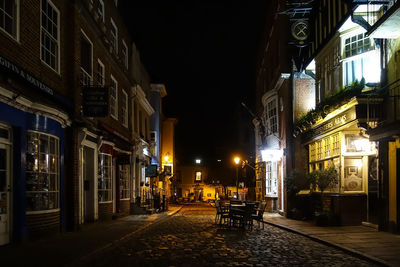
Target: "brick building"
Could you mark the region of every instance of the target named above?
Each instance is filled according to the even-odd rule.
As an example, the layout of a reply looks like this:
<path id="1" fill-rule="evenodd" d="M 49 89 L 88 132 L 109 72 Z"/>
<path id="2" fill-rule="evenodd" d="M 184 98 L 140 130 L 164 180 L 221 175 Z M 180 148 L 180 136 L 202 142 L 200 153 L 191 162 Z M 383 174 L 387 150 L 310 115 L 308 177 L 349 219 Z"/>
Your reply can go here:
<path id="1" fill-rule="evenodd" d="M 150 104 L 150 78 L 140 60 L 139 54 L 123 21 L 118 12 L 117 1 L 89 0 L 66 1 L 62 0 L 21 1 L 17 0 L 6 0 L 0 10 L 3 19 L 0 24 L 0 110 L 0 245 L 41 233 L 74 229 L 87 222 L 129 214 L 136 197 L 141 195 L 141 181 L 145 180 L 145 168 L 151 161 L 150 132 L 150 115 L 155 111 Z"/>
<path id="2" fill-rule="evenodd" d="M 0 7 L 0 12 L 3 19 L 0 25 L 0 134 L 0 245 L 15 240 L 20 240 L 29 235 L 38 234 L 44 231 L 57 231 L 66 227 L 66 204 L 65 193 L 67 180 L 71 177 L 71 165 L 66 156 L 71 154 L 66 144 L 72 134 L 70 129 L 73 111 L 73 91 L 70 85 L 70 65 L 73 61 L 69 53 L 70 49 L 68 32 L 61 29 L 70 22 L 67 14 L 69 6 L 66 1 L 3 1 L 4 5 Z"/>
<path id="3" fill-rule="evenodd" d="M 306 151 L 296 151 L 295 141 L 292 134 L 293 130 L 293 118 L 302 113 L 305 109 L 313 107 L 313 91 L 306 85 L 314 85 L 313 79 L 308 75 L 300 72 L 296 69 L 293 55 L 297 53 L 293 38 L 288 34 L 281 34 L 287 31 L 292 20 L 298 19 L 290 11 L 293 7 L 285 1 L 271 1 L 268 5 L 268 11 L 271 15 L 267 17 L 265 24 L 266 31 L 261 43 L 258 60 L 256 84 L 256 117 L 253 121 L 255 127 L 256 153 L 256 200 L 267 200 L 267 210 L 285 212 L 287 211 L 286 187 L 285 181 L 294 168 L 294 160 L 303 157 L 293 157 Z M 309 107 L 304 106 L 306 102 L 310 102 Z M 307 14 L 307 9 L 301 14 Z"/>

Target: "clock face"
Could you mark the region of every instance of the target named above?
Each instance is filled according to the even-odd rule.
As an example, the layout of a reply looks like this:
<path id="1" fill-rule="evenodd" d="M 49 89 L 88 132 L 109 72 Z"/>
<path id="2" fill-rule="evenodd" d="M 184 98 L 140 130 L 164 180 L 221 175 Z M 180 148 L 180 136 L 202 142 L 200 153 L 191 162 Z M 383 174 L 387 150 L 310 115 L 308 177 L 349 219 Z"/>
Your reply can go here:
<path id="1" fill-rule="evenodd" d="M 291 27 L 291 32 L 294 38 L 301 41 L 306 40 L 309 34 L 309 26 L 307 21 L 301 20 L 297 20 L 299 21 L 294 22 Z"/>

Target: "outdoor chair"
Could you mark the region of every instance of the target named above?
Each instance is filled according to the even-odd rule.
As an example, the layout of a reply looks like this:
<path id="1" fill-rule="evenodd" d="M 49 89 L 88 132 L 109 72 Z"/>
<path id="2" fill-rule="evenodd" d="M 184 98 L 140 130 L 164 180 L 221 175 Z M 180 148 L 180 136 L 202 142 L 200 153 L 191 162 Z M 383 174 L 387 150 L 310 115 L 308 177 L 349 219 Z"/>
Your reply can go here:
<path id="1" fill-rule="evenodd" d="M 266 202 L 264 201 L 259 204 L 259 209 L 258 209 L 256 214 L 252 214 L 252 221 L 255 220 L 256 220 L 258 224 L 258 228 L 260 228 L 260 223 L 262 223 L 264 229 L 263 215 L 265 211 L 266 206 Z"/>
<path id="2" fill-rule="evenodd" d="M 217 199 L 215 202 L 216 212 L 215 221 L 216 225 L 217 223 L 221 224 L 223 219 L 225 222 L 228 218 L 229 220 L 229 211 L 224 207 L 221 204 Z"/>

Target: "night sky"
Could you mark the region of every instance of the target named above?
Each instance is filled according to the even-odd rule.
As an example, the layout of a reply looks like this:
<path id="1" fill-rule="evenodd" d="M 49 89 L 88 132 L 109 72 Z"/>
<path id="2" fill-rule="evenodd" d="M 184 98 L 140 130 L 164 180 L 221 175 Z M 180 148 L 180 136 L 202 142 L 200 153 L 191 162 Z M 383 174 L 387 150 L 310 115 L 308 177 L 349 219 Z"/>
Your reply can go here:
<path id="1" fill-rule="evenodd" d="M 162 83 L 166 85 L 168 95 L 164 100 L 164 114 L 169 117 L 176 117 L 179 121 L 176 130 L 176 145 L 178 163 L 192 163 L 197 156 L 205 161 L 229 158 L 235 153 L 239 153 L 246 157 L 254 150 L 251 117 L 239 103 L 243 102 L 251 107 L 254 101 L 255 77 L 255 62 L 266 12 L 266 1 L 242 1 L 120 1 L 120 6 L 136 45 L 141 55 L 141 60 L 149 73 L 152 83 Z"/>

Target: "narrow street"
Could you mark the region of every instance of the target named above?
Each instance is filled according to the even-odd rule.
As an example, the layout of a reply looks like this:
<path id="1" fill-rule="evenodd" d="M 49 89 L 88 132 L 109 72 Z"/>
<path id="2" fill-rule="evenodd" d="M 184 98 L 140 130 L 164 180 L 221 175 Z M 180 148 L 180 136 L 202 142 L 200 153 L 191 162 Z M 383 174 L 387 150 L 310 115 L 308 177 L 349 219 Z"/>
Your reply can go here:
<path id="1" fill-rule="evenodd" d="M 264 230 L 255 229 L 251 230 L 224 229 L 214 224 L 215 209 L 207 204 L 188 204 L 173 216 L 166 217 L 154 223 L 145 229 L 124 239 L 105 249 L 93 253 L 74 262 L 71 266 L 288 266 L 292 265 L 299 266 L 373 266 L 373 264 L 347 254 L 340 250 L 318 243 L 307 238 L 266 224 Z"/>

